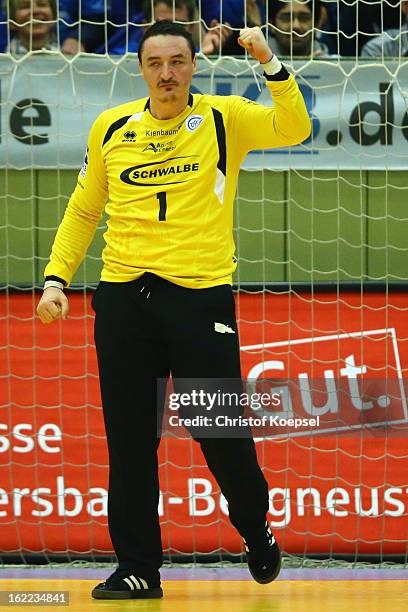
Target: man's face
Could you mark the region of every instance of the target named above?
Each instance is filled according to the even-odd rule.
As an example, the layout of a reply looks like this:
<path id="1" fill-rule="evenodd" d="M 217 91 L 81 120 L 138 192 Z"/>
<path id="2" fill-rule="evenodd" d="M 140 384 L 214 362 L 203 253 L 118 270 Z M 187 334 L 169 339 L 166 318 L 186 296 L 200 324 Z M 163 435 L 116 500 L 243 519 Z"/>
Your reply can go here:
<path id="1" fill-rule="evenodd" d="M 158 35 L 147 39 L 143 46 L 141 60 L 141 73 L 148 86 L 150 97 L 163 103 L 177 101 L 189 91 L 196 64 L 195 59 L 192 59 L 191 49 L 186 39 L 181 36 L 165 35 Z"/>
<path id="2" fill-rule="evenodd" d="M 276 14 L 274 33 L 279 45 L 281 52 L 286 55 L 294 55 L 298 56 L 310 54 L 313 36 L 313 17 L 310 4 L 304 4 L 294 1 L 288 3 Z"/>
<path id="3" fill-rule="evenodd" d="M 54 23 L 41 23 L 44 22 L 52 22 L 54 18 L 51 6 L 48 0 L 18 0 L 15 12 L 15 21 L 19 24 L 25 24 L 15 28 L 21 37 L 27 38 L 31 38 L 43 37 L 50 33 L 54 26 Z"/>

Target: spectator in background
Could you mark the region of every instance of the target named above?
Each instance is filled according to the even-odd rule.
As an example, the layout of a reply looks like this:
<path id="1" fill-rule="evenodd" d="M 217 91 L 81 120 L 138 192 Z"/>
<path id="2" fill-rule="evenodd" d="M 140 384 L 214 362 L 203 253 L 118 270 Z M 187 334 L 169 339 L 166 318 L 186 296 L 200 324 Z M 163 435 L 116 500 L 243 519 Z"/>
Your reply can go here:
<path id="1" fill-rule="evenodd" d="M 143 6 L 145 18 L 148 23 L 164 20 L 186 23 L 186 28 L 192 35 L 196 48 L 206 55 L 219 54 L 232 33 L 228 23 L 221 27 L 217 20 L 213 19 L 210 24 L 210 29 L 206 32 L 202 27 L 199 18 L 197 7 L 195 0 L 144 0 Z M 152 17 L 152 3 L 154 8 L 154 13 Z"/>
<path id="2" fill-rule="evenodd" d="M 201 18 L 209 25 L 213 19 L 223 23 L 229 22 L 233 28 L 242 28 L 245 24 L 249 27 L 265 25 L 265 0 L 222 0 L 222 4 L 220 0 L 201 0 L 200 6 L 201 10 Z"/>
<path id="3" fill-rule="evenodd" d="M 74 55 L 82 51 L 86 51 L 85 45 L 81 43 L 79 39 L 78 24 L 73 22 L 79 22 L 79 17 L 78 10 L 79 0 L 59 0 L 59 29 L 61 49 L 63 53 L 70 55 Z M 84 1 L 84 8 L 86 5 Z"/>
<path id="4" fill-rule="evenodd" d="M 326 12 L 320 0 L 297 1 L 275 0 L 269 0 L 269 19 L 273 36 L 269 38 L 268 42 L 274 54 L 284 56 L 302 57 L 300 56 L 329 57 L 329 51 L 326 45 L 315 38 L 314 28 L 320 28 L 326 17 Z"/>
<path id="5" fill-rule="evenodd" d="M 201 0 L 200 4 L 201 13 L 201 17 L 210 28 L 213 23 L 221 23 L 232 27 L 232 33 L 228 40 L 223 44 L 223 54 L 228 55 L 241 55 L 246 52 L 238 42 L 239 30 L 245 26 L 252 27 L 265 25 L 266 21 L 265 14 L 265 0 L 223 0 L 222 3 L 218 0 Z"/>
<path id="6" fill-rule="evenodd" d="M 321 26 L 322 31 L 318 33 L 318 40 L 327 46 L 330 55 L 334 55 L 341 56 L 342 35 L 339 31 L 339 20 L 342 13 L 344 5 L 345 7 L 344 1 L 338 2 L 338 0 L 329 0 L 324 3 L 326 17 Z"/>
<path id="7" fill-rule="evenodd" d="M 388 29 L 378 36 L 367 42 L 362 49 L 361 56 L 364 57 L 379 57 L 383 56 L 388 57 L 408 57 L 408 2 L 404 0 L 401 4 L 401 11 L 402 21 L 404 24 L 402 28 Z"/>
<path id="8" fill-rule="evenodd" d="M 59 0 L 60 8 L 60 28 L 60 35 L 63 53 L 76 53 L 80 50 L 93 53 L 124 54 L 128 52 L 137 52 L 140 40 L 143 34 L 143 13 L 141 7 L 141 0 Z"/>
<path id="9" fill-rule="evenodd" d="M 31 51 L 47 50 L 54 51 L 59 50 L 56 34 L 56 0 L 8 0 L 9 14 L 10 43 L 6 50 L 13 55 L 21 55 Z"/>
<path id="10" fill-rule="evenodd" d="M 373 0 L 366 0 L 362 2 L 349 2 L 333 0 L 334 1 L 326 3 L 327 10 L 333 24 L 338 23 L 337 27 L 331 28 L 335 31 L 330 36 L 330 40 L 324 36 L 324 40 L 329 46 L 331 52 L 347 57 L 357 58 L 365 44 L 383 31 L 395 28 L 401 28 L 401 0 L 389 0 L 385 1 Z"/>

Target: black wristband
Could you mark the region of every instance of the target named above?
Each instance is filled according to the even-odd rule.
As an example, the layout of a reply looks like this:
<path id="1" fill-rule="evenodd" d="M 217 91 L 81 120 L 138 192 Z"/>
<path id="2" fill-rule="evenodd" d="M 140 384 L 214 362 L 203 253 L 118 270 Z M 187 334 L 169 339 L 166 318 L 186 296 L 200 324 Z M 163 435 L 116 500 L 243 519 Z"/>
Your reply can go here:
<path id="1" fill-rule="evenodd" d="M 288 79 L 290 75 L 286 68 L 282 66 L 281 70 L 277 73 L 273 75 L 266 74 L 264 71 L 264 74 L 266 80 L 271 81 L 284 81 Z"/>
<path id="2" fill-rule="evenodd" d="M 67 282 L 63 279 L 59 277 L 52 275 L 45 277 L 45 281 L 56 281 L 63 284 L 65 288 L 66 285 L 67 287 Z"/>

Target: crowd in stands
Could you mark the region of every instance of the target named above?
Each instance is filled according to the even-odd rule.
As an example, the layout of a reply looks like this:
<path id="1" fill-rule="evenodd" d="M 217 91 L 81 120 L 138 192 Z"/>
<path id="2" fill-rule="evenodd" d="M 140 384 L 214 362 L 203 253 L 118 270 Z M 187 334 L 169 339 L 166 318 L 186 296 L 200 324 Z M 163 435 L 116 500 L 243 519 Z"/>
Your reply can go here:
<path id="1" fill-rule="evenodd" d="M 408 0 L 363 0 L 352 2 L 339 0 L 0 0 L 0 52 L 20 56 L 30 51 L 61 51 L 67 55 L 75 55 L 80 52 L 119 55 L 129 52 L 136 53 L 145 28 L 154 21 L 168 19 L 184 22 L 192 34 L 198 51 L 206 55 L 242 55 L 244 51 L 237 41 L 239 29 L 245 26 L 262 26 L 272 49 L 279 57 L 392 57 L 408 56 Z"/>

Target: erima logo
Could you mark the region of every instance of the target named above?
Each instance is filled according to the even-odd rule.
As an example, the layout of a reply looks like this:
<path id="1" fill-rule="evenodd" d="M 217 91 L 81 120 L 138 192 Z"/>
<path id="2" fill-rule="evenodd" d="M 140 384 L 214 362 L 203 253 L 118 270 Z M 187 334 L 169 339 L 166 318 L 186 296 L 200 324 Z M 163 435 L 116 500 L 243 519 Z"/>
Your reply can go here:
<path id="1" fill-rule="evenodd" d="M 131 185 L 144 186 L 162 186 L 188 182 L 194 178 L 194 174 L 199 170 L 199 161 L 190 161 L 199 156 L 181 156 L 162 161 L 154 162 L 133 166 L 125 170 L 120 174 L 120 178 L 123 182 Z"/>
<path id="2" fill-rule="evenodd" d="M 235 331 L 229 326 L 222 323 L 216 322 L 214 322 L 214 330 L 219 333 L 225 334 L 226 333 L 231 334 L 235 334 Z"/>
<path id="3" fill-rule="evenodd" d="M 143 149 L 143 153 L 145 151 L 152 151 L 156 153 L 159 152 L 168 152 L 174 150 L 176 147 L 173 140 L 165 143 L 150 143 Z"/>
<path id="4" fill-rule="evenodd" d="M 204 119 L 204 117 L 200 115 L 190 115 L 186 120 L 186 127 L 189 132 L 193 132 L 200 126 Z"/>
<path id="5" fill-rule="evenodd" d="M 88 154 L 89 150 L 87 146 L 82 167 L 80 171 L 80 175 L 84 178 L 85 177 L 88 165 Z"/>
<path id="6" fill-rule="evenodd" d="M 136 138 L 137 134 L 133 131 L 129 131 L 129 130 L 125 132 L 123 136 L 122 142 L 136 142 Z"/>
<path id="7" fill-rule="evenodd" d="M 240 98 L 242 101 L 243 102 L 251 105 L 255 105 L 260 106 L 260 104 L 254 101 L 244 97 L 240 97 Z"/>

